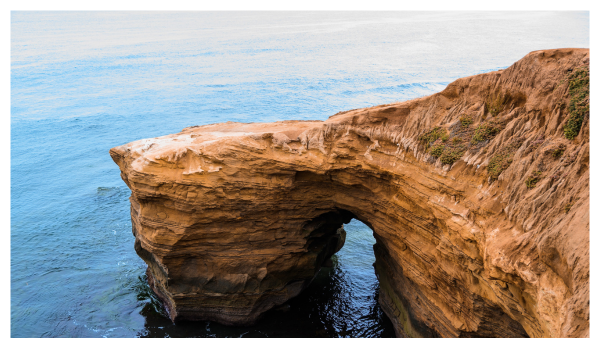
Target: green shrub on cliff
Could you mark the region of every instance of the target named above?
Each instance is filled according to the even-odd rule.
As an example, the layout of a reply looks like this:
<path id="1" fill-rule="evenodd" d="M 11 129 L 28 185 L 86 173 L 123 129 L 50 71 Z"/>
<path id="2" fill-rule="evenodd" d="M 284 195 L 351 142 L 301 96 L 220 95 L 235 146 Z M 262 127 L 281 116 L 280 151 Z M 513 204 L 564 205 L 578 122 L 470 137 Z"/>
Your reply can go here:
<path id="1" fill-rule="evenodd" d="M 496 180 L 501 173 L 511 165 L 513 161 L 513 157 L 515 153 L 523 143 L 523 139 L 519 138 L 512 142 L 507 146 L 496 152 L 490 159 L 488 163 L 487 169 L 489 175 L 492 180 Z"/>
<path id="2" fill-rule="evenodd" d="M 494 137 L 500 130 L 496 123 L 486 121 L 482 123 L 476 128 L 471 140 L 471 144 L 476 144 L 490 139 Z"/>
<path id="3" fill-rule="evenodd" d="M 440 160 L 442 164 L 452 164 L 463 156 L 467 149 L 468 148 L 463 145 L 458 145 L 454 144 L 456 145 L 449 146 L 445 148 L 441 156 L 440 155 Z"/>
<path id="4" fill-rule="evenodd" d="M 564 153 L 564 152 L 566 149 L 566 145 L 562 144 L 560 144 L 557 148 L 551 149 L 546 152 L 548 152 L 556 159 L 561 158 Z"/>
<path id="5" fill-rule="evenodd" d="M 502 153 L 495 154 L 489 161 L 487 169 L 489 174 L 492 179 L 497 179 L 500 174 L 507 168 L 509 167 L 512 161 L 510 154 L 505 152 L 500 152 Z"/>
<path id="6" fill-rule="evenodd" d="M 442 144 L 436 144 L 431 147 L 430 153 L 433 157 L 438 158 L 441 156 L 445 148 L 446 147 Z"/>
<path id="7" fill-rule="evenodd" d="M 460 122 L 463 127 L 467 127 L 474 122 L 471 116 L 467 115 L 462 115 L 459 119 Z"/>
<path id="8" fill-rule="evenodd" d="M 542 176 L 542 172 L 540 171 L 534 171 L 531 176 L 528 177 L 525 182 L 527 187 L 527 188 L 531 189 L 535 187 L 537 183 L 541 180 Z"/>
<path id="9" fill-rule="evenodd" d="M 574 139 L 579 133 L 585 117 L 589 114 L 589 69 L 585 68 L 580 68 L 569 76 L 569 91 L 570 101 L 568 107 L 569 115 L 564 130 L 565 137 L 570 140 Z"/>
<path id="10" fill-rule="evenodd" d="M 494 117 L 504 110 L 504 109 L 522 105 L 526 102 L 527 98 L 522 92 L 511 93 L 507 91 L 503 92 L 497 91 L 488 97 L 485 103 L 485 107 L 486 111 L 490 113 Z"/>
<path id="11" fill-rule="evenodd" d="M 419 139 L 424 145 L 427 150 L 433 143 L 439 139 L 441 139 L 445 143 L 448 139 L 448 135 L 447 131 L 443 128 L 439 127 L 436 127 L 426 132 L 419 137 Z"/>

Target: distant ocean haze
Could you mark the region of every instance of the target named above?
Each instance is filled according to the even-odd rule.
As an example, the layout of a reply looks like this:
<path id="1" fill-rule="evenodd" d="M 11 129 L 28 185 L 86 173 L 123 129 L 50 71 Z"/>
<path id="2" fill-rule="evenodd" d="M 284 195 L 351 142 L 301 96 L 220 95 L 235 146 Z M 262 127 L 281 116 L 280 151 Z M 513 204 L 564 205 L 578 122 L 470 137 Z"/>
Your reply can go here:
<path id="1" fill-rule="evenodd" d="M 175 133 L 188 126 L 230 121 L 265 122 L 292 119 L 323 120 L 340 111 L 400 101 L 433 94 L 457 78 L 507 67 L 533 50 L 563 47 L 589 47 L 589 12 L 579 12 L 84 12 L 11 12 L 11 336 L 144 337 L 312 337 L 317 332 L 343 336 L 391 337 L 395 334 L 377 304 L 378 285 L 373 269 L 373 239 L 370 229 L 356 220 L 347 226 L 347 245 L 334 257 L 334 268 L 324 269 L 301 297 L 291 300 L 289 312 L 271 311 L 253 328 L 230 328 L 207 322 L 172 325 L 144 280 L 145 263 L 134 253 L 129 212 L 129 192 L 107 150 L 135 140 Z"/>

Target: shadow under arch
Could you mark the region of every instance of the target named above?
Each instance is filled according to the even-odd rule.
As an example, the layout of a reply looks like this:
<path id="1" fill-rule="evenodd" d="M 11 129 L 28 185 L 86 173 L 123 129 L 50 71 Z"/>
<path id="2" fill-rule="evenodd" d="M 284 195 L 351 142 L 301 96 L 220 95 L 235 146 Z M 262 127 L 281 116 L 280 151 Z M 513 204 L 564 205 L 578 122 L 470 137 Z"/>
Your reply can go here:
<path id="1" fill-rule="evenodd" d="M 375 258 L 373 248 L 375 241 L 370 228 L 355 218 L 343 226 L 346 234 L 343 248 L 331 257 L 331 261 L 326 261 L 309 285 L 298 296 L 291 299 L 284 304 L 268 311 L 251 327 L 236 327 L 226 326 L 213 322 L 195 322 L 179 321 L 175 325 L 160 308 L 159 301 L 145 283 L 145 275 L 138 283 L 138 299 L 146 301 L 140 313 L 146 318 L 143 332 L 138 333 L 140 337 L 187 337 L 191 336 L 210 337 L 243 337 L 247 338 L 270 337 L 302 338 L 327 337 L 340 337 L 389 338 L 396 337 L 393 325 L 378 303 L 379 293 L 379 284 L 374 271 Z"/>

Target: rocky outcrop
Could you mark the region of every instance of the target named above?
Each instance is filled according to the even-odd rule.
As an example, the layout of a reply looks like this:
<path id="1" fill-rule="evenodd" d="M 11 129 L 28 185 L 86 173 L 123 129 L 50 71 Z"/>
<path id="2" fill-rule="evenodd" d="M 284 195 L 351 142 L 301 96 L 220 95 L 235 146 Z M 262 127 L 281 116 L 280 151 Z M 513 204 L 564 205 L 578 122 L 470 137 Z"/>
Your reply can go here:
<path id="1" fill-rule="evenodd" d="M 165 304 L 173 320 L 211 320 L 227 324 L 243 325 L 255 322 L 263 312 L 301 293 L 324 262 L 344 244 L 343 224 L 356 217 L 373 229 L 375 238 L 376 272 L 380 281 L 380 303 L 402 337 L 587 337 L 589 320 L 589 81 L 589 49 L 558 49 L 533 52 L 507 69 L 456 80 L 440 93 L 414 100 L 338 113 L 325 121 L 287 121 L 271 123 L 227 123 L 190 127 L 177 134 L 137 141 L 109 150 L 121 170 L 121 176 L 131 190 L 131 214 L 136 250 L 148 265 L 149 284 Z"/>

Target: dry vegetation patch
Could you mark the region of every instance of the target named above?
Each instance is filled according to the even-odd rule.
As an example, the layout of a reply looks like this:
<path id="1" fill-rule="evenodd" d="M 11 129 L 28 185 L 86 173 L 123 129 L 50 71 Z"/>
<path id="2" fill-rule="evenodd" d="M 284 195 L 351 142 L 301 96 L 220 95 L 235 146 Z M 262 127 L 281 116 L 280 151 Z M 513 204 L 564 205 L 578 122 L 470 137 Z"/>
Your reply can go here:
<path id="1" fill-rule="evenodd" d="M 533 189 L 536 185 L 542 178 L 542 172 L 538 170 L 534 171 L 533 171 L 531 175 L 525 180 L 525 183 L 528 189 Z"/>
<path id="2" fill-rule="evenodd" d="M 518 106 L 522 106 L 526 102 L 527 98 L 522 92 L 512 93 L 505 91 L 496 91 L 488 96 L 485 102 L 485 111 L 489 113 L 494 117 L 498 115 L 503 111 L 507 109 L 511 109 Z"/>
<path id="3" fill-rule="evenodd" d="M 496 180 L 500 174 L 512 164 L 514 155 L 521 146 L 524 140 L 520 138 L 512 142 L 508 145 L 504 147 L 497 152 L 490 158 L 487 168 L 489 176 L 492 180 Z"/>
<path id="4" fill-rule="evenodd" d="M 561 158 L 564 153 L 566 149 L 566 145 L 565 144 L 561 144 L 555 148 L 549 149 L 545 151 L 545 154 L 551 154 L 554 159 L 558 159 Z"/>
<path id="5" fill-rule="evenodd" d="M 583 67 L 576 70 L 571 74 L 569 76 L 569 86 L 568 90 L 570 98 L 568 109 L 569 114 L 564 129 L 564 134 L 567 139 L 572 140 L 578 135 L 582 126 L 584 120 L 589 114 L 589 68 Z"/>
<path id="6" fill-rule="evenodd" d="M 445 138 L 447 139 L 447 132 L 444 128 L 440 127 L 435 127 L 420 136 L 419 139 L 424 145 L 426 150 L 428 150 L 438 139 Z"/>
<path id="7" fill-rule="evenodd" d="M 493 120 L 489 121 L 485 121 L 480 124 L 475 130 L 473 135 L 471 139 L 471 144 L 475 145 L 481 142 L 483 142 L 491 139 L 495 136 L 500 132 L 502 128 L 501 124 Z"/>
<path id="8" fill-rule="evenodd" d="M 439 125 L 420 135 L 419 140 L 424 147 L 426 152 L 430 154 L 433 158 L 439 158 L 442 164 L 452 164 L 458 160 L 469 150 L 477 151 L 498 134 L 503 129 L 504 125 L 494 119 L 485 121 L 474 127 L 474 120 L 472 116 L 468 114 L 462 114 L 458 120 L 451 126 L 449 131 Z"/>

